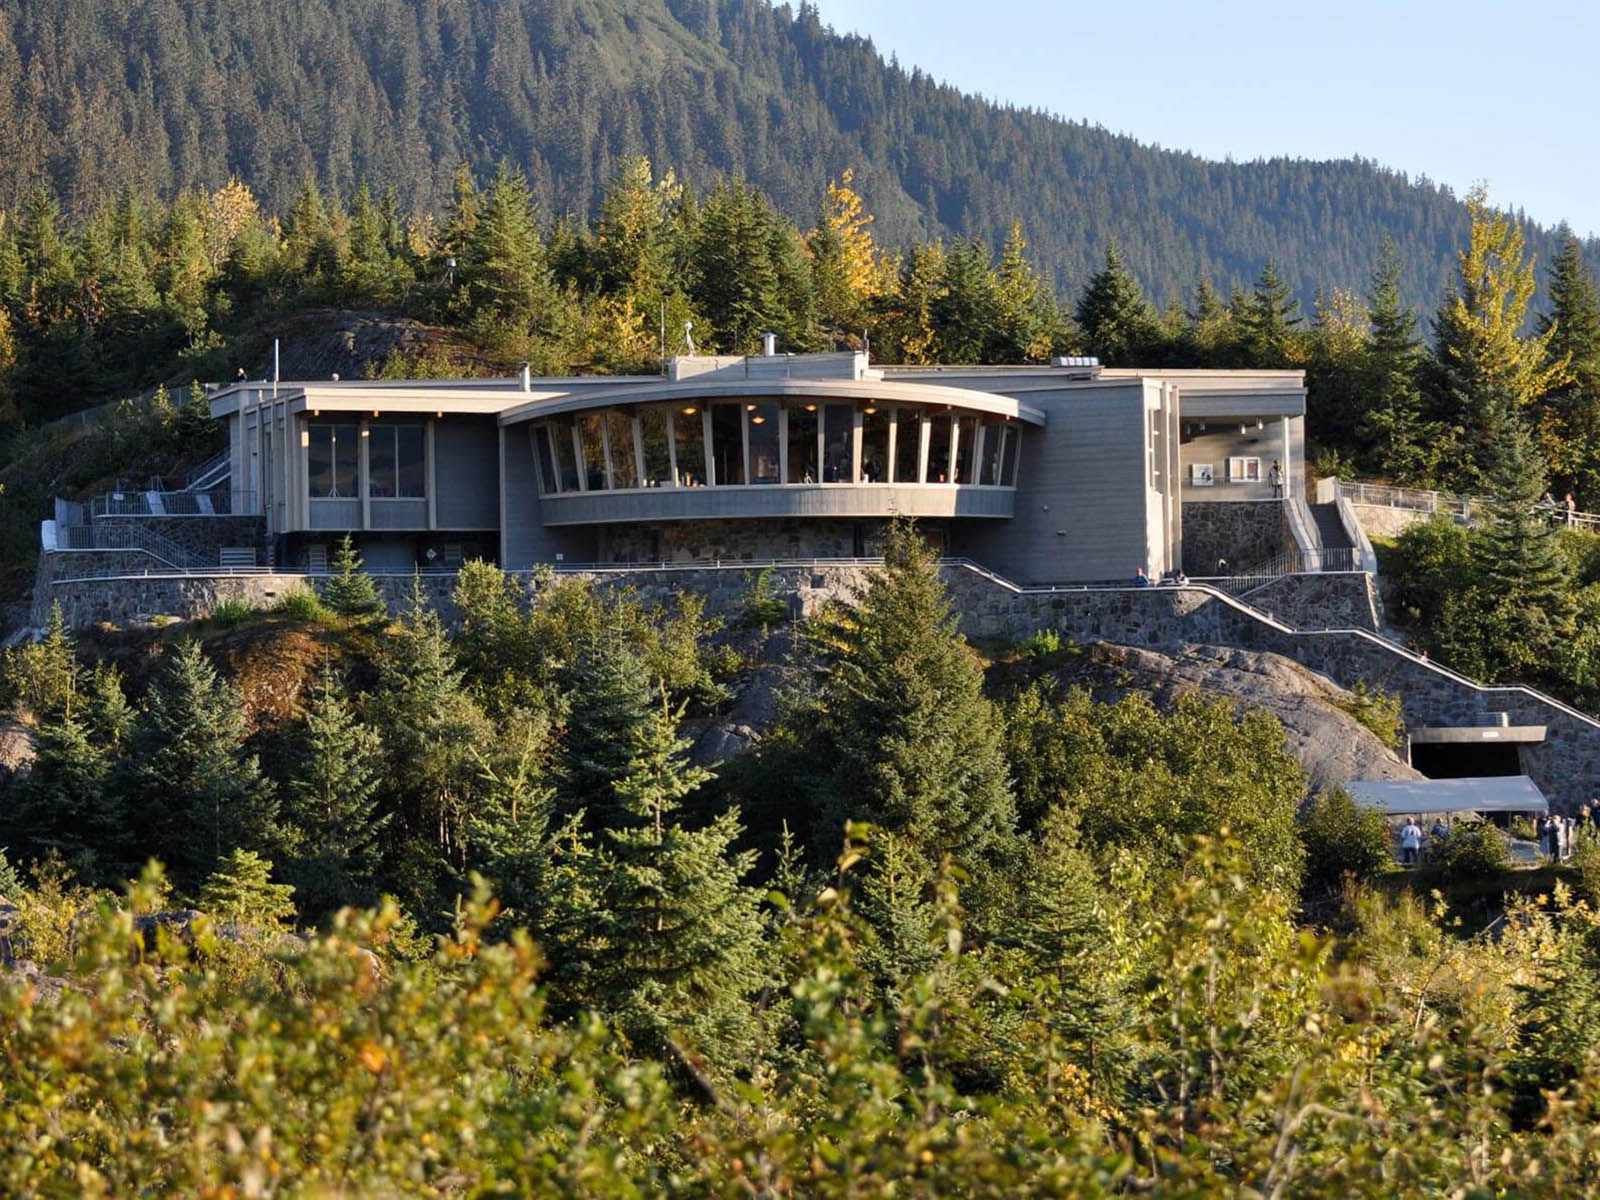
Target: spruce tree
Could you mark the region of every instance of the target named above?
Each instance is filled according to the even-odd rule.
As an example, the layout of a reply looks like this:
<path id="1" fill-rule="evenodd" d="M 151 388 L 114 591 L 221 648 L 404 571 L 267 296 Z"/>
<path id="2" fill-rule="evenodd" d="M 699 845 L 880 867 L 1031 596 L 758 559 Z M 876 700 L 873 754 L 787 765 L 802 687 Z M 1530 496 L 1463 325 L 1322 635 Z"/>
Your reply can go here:
<path id="1" fill-rule="evenodd" d="M 238 690 L 220 677 L 197 643 L 189 640 L 176 649 L 149 691 L 145 706 L 135 721 L 113 785 L 139 850 L 164 861 L 178 887 L 196 887 L 221 858 L 236 848 L 267 845 L 275 835 L 276 802 L 270 782 L 262 777 L 256 756 L 245 751 L 249 733 Z"/>
<path id="2" fill-rule="evenodd" d="M 1108 247 L 1104 264 L 1090 279 L 1076 307 L 1076 320 L 1089 350 L 1109 366 L 1124 366 L 1136 363 L 1156 339 L 1158 317 L 1144 296 L 1138 281 L 1124 265 L 1119 247 L 1113 243 Z"/>
<path id="3" fill-rule="evenodd" d="M 1553 368 L 1565 363 L 1565 378 L 1538 401 L 1540 445 L 1549 459 L 1557 492 L 1573 491 L 1579 506 L 1589 511 L 1600 505 L 1600 295 L 1583 261 L 1581 243 L 1567 229 L 1551 268 L 1548 283 L 1550 312 L 1540 317 L 1540 335 L 1547 336 L 1546 365 Z"/>
<path id="4" fill-rule="evenodd" d="M 1420 382 L 1423 360 L 1416 329 L 1415 309 L 1402 303 L 1400 286 L 1401 266 L 1392 241 L 1385 238 L 1380 258 L 1371 276 L 1367 313 L 1369 332 L 1364 362 L 1358 376 L 1364 395 L 1356 426 L 1360 443 L 1369 448 L 1374 466 L 1401 481 L 1416 482 L 1424 475 L 1424 448 L 1433 439 L 1425 427 Z"/>
<path id="5" fill-rule="evenodd" d="M 466 239 L 461 269 L 472 315 L 521 333 L 546 324 L 555 307 L 555 293 L 534 211 L 533 198 L 523 173 L 503 159 L 481 200 L 481 207 Z"/>
<path id="6" fill-rule="evenodd" d="M 333 562 L 334 574 L 324 583 L 321 598 L 330 609 L 342 615 L 364 617 L 383 612 L 384 606 L 374 581 L 364 570 L 362 558 L 354 546 L 351 536 L 347 532 L 338 542 Z"/>
<path id="7" fill-rule="evenodd" d="M 629 768 L 615 783 L 616 797 L 630 824 L 605 831 L 596 850 L 585 845 L 585 836 L 570 829 L 565 838 L 572 875 L 558 868 L 549 876 L 542 931 L 558 993 L 569 1005 L 596 1006 L 616 1020 L 633 1043 L 658 1055 L 687 1035 L 691 1050 L 717 1052 L 712 1060 L 719 1068 L 736 1048 L 746 1046 L 753 1025 L 749 998 L 762 984 L 760 892 L 739 882 L 754 866 L 754 853 L 732 851 L 741 831 L 736 812 L 726 811 L 705 828 L 688 830 L 676 818 L 684 797 L 709 779 L 709 772 L 686 765 L 687 741 L 677 734 L 678 718 L 662 694 L 648 722 L 633 731 Z"/>
<path id="8" fill-rule="evenodd" d="M 216 870 L 207 878 L 198 898 L 199 909 L 221 922 L 272 929 L 295 916 L 294 887 L 271 882 L 272 863 L 249 850 L 237 849 L 220 862 Z"/>
<path id="9" fill-rule="evenodd" d="M 1560 535 L 1548 512 L 1537 508 L 1546 481 L 1525 413 L 1514 407 L 1514 397 L 1503 388 L 1489 411 L 1485 437 L 1494 439 L 1499 449 L 1487 481 L 1492 491 L 1487 516 L 1474 541 L 1475 572 L 1484 610 L 1482 637 L 1490 655 L 1515 672 L 1543 671 L 1556 660 L 1572 630 L 1573 604 L 1568 563 L 1560 545 Z"/>
<path id="10" fill-rule="evenodd" d="M 620 827 L 628 822 L 628 814 L 615 789 L 633 761 L 639 732 L 654 723 L 654 687 L 641 653 L 615 628 L 605 627 L 590 637 L 560 680 L 570 706 L 557 765 L 561 813 L 585 810 L 590 828 Z"/>
<path id="11" fill-rule="evenodd" d="M 1246 308 L 1246 318 L 1241 331 L 1252 367 L 1263 368 L 1287 367 L 1299 358 L 1294 342 L 1296 329 L 1301 321 L 1299 306 L 1288 285 L 1280 279 L 1275 262 L 1267 260 Z"/>
<path id="12" fill-rule="evenodd" d="M 0 846 L 0 899 L 15 901 L 21 898 L 23 887 L 22 878 L 8 859 L 4 848 Z"/>
<path id="13" fill-rule="evenodd" d="M 1551 362 L 1548 349 L 1555 332 L 1550 327 L 1530 338 L 1521 333 L 1536 286 L 1534 263 L 1526 256 L 1521 226 L 1508 215 L 1489 208 L 1485 193 L 1479 188 L 1466 198 L 1471 222 L 1468 244 L 1458 255 L 1457 276 L 1434 321 L 1436 370 L 1435 401 L 1440 420 L 1459 437 L 1463 451 L 1455 482 L 1464 488 L 1494 490 L 1504 475 L 1499 462 L 1508 447 L 1498 436 L 1506 407 L 1517 413 L 1565 381 L 1568 363 L 1562 357 Z"/>
<path id="14" fill-rule="evenodd" d="M 978 238 L 957 238 L 943 256 L 943 269 L 938 291 L 933 301 L 931 313 L 936 333 L 937 352 L 941 361 L 955 363 L 983 363 L 986 358 L 997 315 L 997 283 L 987 246 Z"/>
<path id="15" fill-rule="evenodd" d="M 372 886 L 381 860 L 382 836 L 393 815 L 378 809 L 383 749 L 379 734 L 356 719 L 333 674 L 325 670 L 316 685 L 294 769 L 285 790 L 284 825 L 292 856 L 284 864 L 306 911 L 315 913 L 342 903 L 367 903 L 377 898 Z"/>
<path id="16" fill-rule="evenodd" d="M 883 571 L 876 573 L 838 631 L 838 652 L 821 687 L 817 729 L 796 731 L 814 750 L 812 788 L 821 822 L 813 833 L 821 856 L 832 859 L 847 821 L 869 821 L 900 836 L 932 865 L 946 854 L 983 881 L 1013 848 L 1016 814 L 1004 759 L 1000 716 L 982 692 L 982 668 L 956 627 L 956 616 L 929 549 L 910 523 L 896 521 L 889 530 Z"/>
<path id="17" fill-rule="evenodd" d="M 50 616 L 42 639 L 5 650 L 3 674 L 9 699 L 37 722 L 57 720 L 72 715 L 81 684 L 82 672 L 77 660 L 76 642 L 66 624 L 59 601 L 53 601 Z"/>
<path id="18" fill-rule="evenodd" d="M 1003 363 L 1044 362 L 1066 340 L 1060 310 L 1046 281 L 1040 277 L 1026 257 L 1027 245 L 1020 222 L 1014 222 L 1003 248 L 997 272 L 995 325 L 991 338 L 989 361 Z"/>
<path id="19" fill-rule="evenodd" d="M 35 760 L 29 773 L 13 784 L 0 826 L 0 844 L 8 845 L 22 858 L 32 862 L 57 853 L 76 877 L 86 880 L 108 880 L 116 877 L 127 850 L 123 821 L 107 784 L 113 759 L 83 723 L 71 716 L 47 723 L 39 729 Z"/>

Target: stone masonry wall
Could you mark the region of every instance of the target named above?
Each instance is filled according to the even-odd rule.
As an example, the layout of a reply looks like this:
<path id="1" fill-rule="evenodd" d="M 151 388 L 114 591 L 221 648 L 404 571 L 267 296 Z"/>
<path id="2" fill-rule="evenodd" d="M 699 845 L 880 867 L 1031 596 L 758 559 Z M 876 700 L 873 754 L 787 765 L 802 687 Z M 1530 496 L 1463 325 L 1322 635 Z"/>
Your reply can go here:
<path id="1" fill-rule="evenodd" d="M 1372 505 L 1352 504 L 1351 508 L 1362 528 L 1369 538 L 1374 537 L 1391 538 L 1397 536 L 1413 526 L 1430 520 L 1433 514 L 1421 510 Z"/>
<path id="2" fill-rule="evenodd" d="M 1400 695 L 1408 726 L 1478 724 L 1487 713 L 1506 712 L 1514 725 L 1545 725 L 1547 742 L 1522 749 L 1524 767 L 1555 804 L 1570 811 L 1600 793 L 1600 726 L 1562 705 L 1519 687 L 1482 687 L 1370 634 L 1354 631 L 1350 612 L 1360 606 L 1353 576 L 1309 576 L 1296 602 L 1300 621 L 1320 620 L 1332 628 L 1293 628 L 1203 587 L 1019 590 L 975 570 L 954 566 L 943 569 L 964 633 L 975 639 L 1014 640 L 1048 627 L 1079 643 L 1099 641 L 1160 648 L 1188 644 L 1234 646 L 1276 653 L 1297 661 L 1348 689 L 1360 683 Z M 60 600 L 69 623 L 79 627 L 105 619 L 125 624 L 159 615 L 201 617 L 223 599 L 238 599 L 265 606 L 308 581 L 299 575 L 147 576 L 75 580 L 59 569 L 39 594 L 46 614 L 52 594 Z M 750 569 L 693 567 L 594 572 L 603 586 L 632 588 L 647 602 L 665 602 L 686 591 L 705 596 L 711 613 L 736 615 L 759 573 Z M 809 616 L 830 600 L 859 593 L 872 567 L 776 568 L 769 577 L 774 594 L 789 597 L 792 612 Z M 384 598 L 398 610 L 410 597 L 412 576 L 376 576 Z M 432 601 L 449 620 L 453 574 L 422 576 Z"/>
<path id="3" fill-rule="evenodd" d="M 843 558 L 880 555 L 887 522 L 867 519 L 853 524 L 860 526 L 862 541 L 858 548 L 852 523 L 835 520 L 778 519 L 761 521 L 692 521 L 608 526 L 602 531 L 601 560 L 617 564 L 755 560 L 775 558 Z"/>
<path id="4" fill-rule="evenodd" d="M 1300 574 L 1283 576 L 1240 596 L 1247 604 L 1297 629 L 1362 629 L 1377 632 L 1383 629 L 1382 611 L 1373 577 L 1365 572 L 1331 572 L 1319 574 Z"/>
<path id="5" fill-rule="evenodd" d="M 1187 501 L 1182 504 L 1183 569 L 1198 578 L 1218 574 L 1218 560 L 1226 560 L 1230 572 L 1245 571 L 1296 547 L 1283 501 Z"/>
<path id="6" fill-rule="evenodd" d="M 234 516 L 138 518 L 127 517 L 99 518 L 96 523 L 112 527 L 135 525 L 173 542 L 195 556 L 197 561 L 215 565 L 219 560 L 218 551 L 224 547 L 263 547 L 265 543 L 265 521 L 261 516 Z"/>

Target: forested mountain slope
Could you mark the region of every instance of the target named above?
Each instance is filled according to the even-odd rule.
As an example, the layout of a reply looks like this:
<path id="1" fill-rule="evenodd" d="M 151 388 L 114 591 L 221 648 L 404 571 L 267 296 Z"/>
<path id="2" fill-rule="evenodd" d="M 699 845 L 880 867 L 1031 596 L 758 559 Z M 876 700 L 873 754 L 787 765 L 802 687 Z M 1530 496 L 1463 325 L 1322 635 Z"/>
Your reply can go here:
<path id="1" fill-rule="evenodd" d="M 1407 297 L 1429 307 L 1442 291 L 1468 222 L 1449 191 L 1361 161 L 1218 163 L 1147 146 L 1087 124 L 985 102 L 883 60 L 869 40 L 833 34 L 810 9 L 773 8 L 761 0 L 370 0 L 355 5 L 327 0 L 131 0 L 113 5 L 81 0 L 0 0 L 0 209 L 14 209 L 36 182 L 50 182 L 76 216 L 129 181 L 164 196 L 192 182 L 214 188 L 236 175 L 281 213 L 308 172 L 345 197 L 362 181 L 395 188 L 407 209 L 440 208 L 449 198 L 453 168 L 465 159 L 481 170 L 505 155 L 525 167 L 545 215 L 590 214 L 624 156 L 643 152 L 702 188 L 720 173 L 745 174 L 797 220 L 813 217 L 827 178 L 851 167 L 886 244 L 945 234 L 980 234 L 997 246 L 1013 218 L 1023 221 L 1038 260 L 1062 291 L 1079 289 L 1114 237 L 1158 303 L 1180 298 L 1203 275 L 1225 290 L 1254 280 L 1269 256 L 1304 302 L 1318 284 L 1359 286 L 1370 271 L 1385 233 L 1398 243 Z M 1064 70 L 1062 103 L 1114 117 L 1114 98 L 1076 96 Z M 1532 248 L 1547 262 L 1555 249 L 1546 231 L 1530 230 Z"/>

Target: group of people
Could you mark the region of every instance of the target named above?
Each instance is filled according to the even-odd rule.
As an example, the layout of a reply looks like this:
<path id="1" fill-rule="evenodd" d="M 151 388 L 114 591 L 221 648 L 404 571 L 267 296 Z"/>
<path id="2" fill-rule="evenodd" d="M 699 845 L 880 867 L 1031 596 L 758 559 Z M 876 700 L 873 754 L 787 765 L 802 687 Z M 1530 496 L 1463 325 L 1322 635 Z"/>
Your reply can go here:
<path id="1" fill-rule="evenodd" d="M 1537 829 L 1541 853 L 1553 864 L 1571 857 L 1575 843 L 1585 837 L 1600 835 L 1600 809 L 1591 810 L 1590 805 L 1583 805 L 1576 816 L 1564 816 L 1553 813 L 1539 819 Z"/>
<path id="2" fill-rule="evenodd" d="M 1563 500 L 1558 502 L 1548 490 L 1543 496 L 1538 505 L 1539 510 L 1551 516 L 1552 520 L 1562 517 L 1567 528 L 1575 528 L 1577 515 L 1577 506 L 1572 492 L 1566 493 Z"/>
<path id="3" fill-rule="evenodd" d="M 1159 581 L 1161 586 L 1187 586 L 1190 582 L 1188 577 L 1182 569 L 1167 572 Z M 1156 582 L 1152 579 L 1143 566 L 1138 566 L 1134 579 L 1134 586 L 1142 588 L 1156 586 Z"/>
<path id="4" fill-rule="evenodd" d="M 1449 835 L 1449 828 L 1442 817 L 1436 818 L 1430 830 L 1425 834 L 1416 816 L 1411 816 L 1401 829 L 1399 836 L 1402 864 L 1414 865 L 1420 862 L 1425 845 L 1431 854 L 1437 855 Z"/>

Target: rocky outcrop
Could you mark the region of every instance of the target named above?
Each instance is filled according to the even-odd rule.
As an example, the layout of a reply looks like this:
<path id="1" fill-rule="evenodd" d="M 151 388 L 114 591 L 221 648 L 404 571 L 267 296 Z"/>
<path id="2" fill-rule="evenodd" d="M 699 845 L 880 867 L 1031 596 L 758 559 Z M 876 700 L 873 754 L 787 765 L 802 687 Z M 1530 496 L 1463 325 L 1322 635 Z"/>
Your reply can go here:
<path id="1" fill-rule="evenodd" d="M 1319 791 L 1355 780 L 1402 780 L 1423 778 L 1349 712 L 1350 693 L 1289 659 L 1275 654 L 1211 646 L 1190 646 L 1160 650 L 1101 644 L 1061 656 L 1061 665 L 1051 672 L 1065 683 L 1086 688 L 1099 699 L 1113 701 L 1134 693 L 1148 696 L 1158 707 L 1169 708 L 1183 694 L 1194 693 L 1268 711 L 1283 724 L 1289 747 L 1305 768 L 1312 790 Z"/>
<path id="2" fill-rule="evenodd" d="M 11 715 L 0 716 L 0 788 L 30 773 L 37 754 L 37 741 L 33 730 Z"/>

